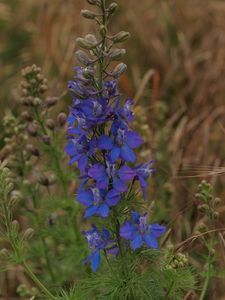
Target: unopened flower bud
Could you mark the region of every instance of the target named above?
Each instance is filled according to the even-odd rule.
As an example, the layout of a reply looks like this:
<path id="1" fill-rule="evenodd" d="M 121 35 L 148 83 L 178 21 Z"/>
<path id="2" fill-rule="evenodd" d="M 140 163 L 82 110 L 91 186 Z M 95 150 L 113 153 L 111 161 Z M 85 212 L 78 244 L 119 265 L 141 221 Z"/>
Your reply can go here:
<path id="1" fill-rule="evenodd" d="M 120 32 L 113 36 L 112 39 L 114 43 L 120 43 L 125 41 L 129 39 L 130 38 L 130 34 L 129 32 L 121 31 Z"/>
<path id="2" fill-rule="evenodd" d="M 207 212 L 209 210 L 209 206 L 207 204 L 203 204 L 198 206 L 198 210 L 203 213 Z"/>
<path id="3" fill-rule="evenodd" d="M 108 56 L 111 61 L 116 61 L 121 60 L 126 53 L 126 50 L 124 49 L 116 49 L 110 53 L 109 52 L 109 56 Z"/>
<path id="4" fill-rule="evenodd" d="M 36 107 L 40 106 L 42 102 L 40 98 L 39 97 L 35 97 L 32 102 L 32 104 L 35 108 Z"/>
<path id="5" fill-rule="evenodd" d="M 49 186 L 49 179 L 44 175 L 39 178 L 39 183 L 44 186 Z"/>
<path id="6" fill-rule="evenodd" d="M 114 2 L 109 5 L 108 10 L 110 14 L 114 14 L 118 7 L 118 4 Z"/>
<path id="7" fill-rule="evenodd" d="M 29 113 L 28 111 L 24 111 L 21 113 L 21 117 L 25 120 L 29 122 L 32 121 L 32 117 Z"/>
<path id="8" fill-rule="evenodd" d="M 92 61 L 91 60 L 85 52 L 81 50 L 77 50 L 75 54 L 77 59 L 78 59 L 78 61 L 86 66 L 89 66 L 87 65 L 91 64 Z"/>
<path id="9" fill-rule="evenodd" d="M 32 136 L 37 136 L 38 130 L 38 125 L 37 125 L 33 123 L 32 123 L 28 125 L 27 130 L 28 134 Z"/>
<path id="10" fill-rule="evenodd" d="M 53 119 L 47 119 L 46 124 L 47 128 L 51 129 L 49 130 L 54 130 L 55 126 L 55 123 Z"/>
<path id="11" fill-rule="evenodd" d="M 214 218 L 217 219 L 218 219 L 219 215 L 219 212 L 215 211 L 213 213 Z"/>
<path id="12" fill-rule="evenodd" d="M 213 204 L 215 206 L 216 206 L 220 205 L 221 201 L 221 199 L 217 197 L 217 198 L 214 199 Z"/>
<path id="13" fill-rule="evenodd" d="M 12 223 L 12 230 L 16 232 L 18 232 L 19 228 L 19 224 L 17 220 L 13 220 Z"/>
<path id="14" fill-rule="evenodd" d="M 39 89 L 41 93 L 44 93 L 47 89 L 48 88 L 46 84 L 42 84 Z"/>
<path id="15" fill-rule="evenodd" d="M 81 10 L 81 15 L 84 17 L 88 19 L 94 19 L 96 16 L 96 14 L 88 10 Z"/>
<path id="16" fill-rule="evenodd" d="M 64 126 L 66 122 L 67 118 L 67 115 L 63 112 L 61 112 L 57 117 L 57 121 L 60 126 Z"/>
<path id="17" fill-rule="evenodd" d="M 42 135 L 42 140 L 46 145 L 50 145 L 51 143 L 51 138 L 49 136 L 45 135 L 43 137 Z"/>
<path id="18" fill-rule="evenodd" d="M 4 249 L 1 249 L 0 253 L 0 257 L 4 258 L 8 258 L 10 254 L 9 253 L 9 252 L 6 248 L 2 248 Z"/>
<path id="19" fill-rule="evenodd" d="M 34 156 L 38 157 L 40 154 L 39 150 L 32 145 L 33 144 L 28 144 L 26 147 L 27 151 L 28 151 Z"/>
<path id="20" fill-rule="evenodd" d="M 114 78 L 118 78 L 119 77 L 125 72 L 127 68 L 126 64 L 122 63 L 121 63 L 117 65 L 111 74 Z"/>
<path id="21" fill-rule="evenodd" d="M 58 99 L 55 97 L 49 97 L 48 99 L 47 97 L 46 104 L 48 108 L 49 108 L 53 106 L 57 103 Z"/>
<path id="22" fill-rule="evenodd" d="M 96 5 L 97 3 L 97 1 L 95 0 L 87 0 L 87 2 L 91 5 Z"/>
<path id="23" fill-rule="evenodd" d="M 34 233 L 34 229 L 30 228 L 29 228 L 24 232 L 23 239 L 25 240 L 29 240 L 33 237 Z"/>
<path id="24" fill-rule="evenodd" d="M 102 25 L 100 25 L 100 33 L 102 37 L 106 36 L 107 34 L 107 30 L 106 26 Z"/>
<path id="25" fill-rule="evenodd" d="M 82 48 L 90 50 L 91 49 L 95 47 L 96 45 L 97 44 L 92 42 L 92 41 L 82 38 L 77 38 L 76 41 L 78 45 Z"/>
<path id="26" fill-rule="evenodd" d="M 83 74 L 82 72 L 83 76 L 87 79 L 90 79 L 94 77 L 95 72 L 94 68 L 88 67 L 87 67 L 83 69 Z"/>

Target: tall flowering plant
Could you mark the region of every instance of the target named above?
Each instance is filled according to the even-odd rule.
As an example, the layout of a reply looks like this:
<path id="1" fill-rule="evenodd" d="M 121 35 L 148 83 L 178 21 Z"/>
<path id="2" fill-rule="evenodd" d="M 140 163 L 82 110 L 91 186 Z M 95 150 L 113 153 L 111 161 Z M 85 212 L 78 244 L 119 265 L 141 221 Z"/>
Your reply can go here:
<path id="1" fill-rule="evenodd" d="M 144 246 L 154 249 L 158 249 L 158 238 L 164 234 L 166 230 L 164 226 L 157 224 L 148 224 L 148 213 L 143 214 L 134 211 L 136 188 L 136 181 L 140 184 L 144 200 L 148 198 L 146 191 L 148 178 L 154 173 L 153 160 L 146 163 L 137 163 L 136 149 L 140 147 L 144 142 L 142 138 L 133 128 L 132 123 L 134 119 L 134 114 L 132 110 L 133 102 L 130 98 L 124 100 L 119 92 L 118 85 L 119 78 L 125 71 L 127 67 L 124 63 L 114 63 L 121 60 L 126 52 L 125 49 L 114 47 L 128 39 L 130 35 L 128 32 L 123 31 L 111 36 L 108 31 L 108 25 L 117 8 L 117 3 L 106 4 L 106 0 L 87 0 L 89 4 L 96 7 L 97 11 L 82 10 L 82 15 L 86 18 L 93 20 L 98 24 L 99 38 L 89 33 L 83 38 L 78 38 L 77 42 L 81 49 L 76 52 L 76 57 L 82 66 L 75 67 L 75 75 L 73 80 L 69 82 L 68 87 L 73 96 L 68 122 L 67 137 L 68 141 L 65 150 L 70 158 L 70 164 L 76 164 L 80 172 L 80 183 L 77 193 L 77 201 L 84 206 L 84 219 L 90 220 L 93 224 L 91 229 L 83 233 L 87 240 L 91 253 L 84 262 L 91 262 L 93 272 L 98 269 L 101 259 L 101 253 L 115 255 L 123 255 L 129 251 L 134 251 Z"/>

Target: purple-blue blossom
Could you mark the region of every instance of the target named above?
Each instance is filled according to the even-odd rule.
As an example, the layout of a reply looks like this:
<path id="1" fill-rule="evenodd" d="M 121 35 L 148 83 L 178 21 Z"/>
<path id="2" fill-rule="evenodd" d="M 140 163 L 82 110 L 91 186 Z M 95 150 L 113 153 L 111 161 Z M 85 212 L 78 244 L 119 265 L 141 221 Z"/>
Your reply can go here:
<path id="1" fill-rule="evenodd" d="M 166 231 L 166 227 L 163 226 L 158 224 L 150 224 L 150 226 L 147 222 L 147 214 L 141 215 L 134 211 L 132 211 L 131 214 L 131 220 L 129 221 L 125 221 L 123 225 L 120 228 L 120 236 L 126 240 L 130 240 L 131 246 L 132 249 L 135 250 L 141 248 L 144 243 L 149 248 L 157 249 L 158 247 L 158 241 L 157 239 L 163 235 Z"/>
<path id="2" fill-rule="evenodd" d="M 90 261 L 91 263 L 92 269 L 95 273 L 96 272 L 100 264 L 101 260 L 101 251 L 104 250 L 108 253 L 110 254 L 117 255 L 118 253 L 118 248 L 113 240 L 110 240 L 110 234 L 108 230 L 104 228 L 101 231 L 97 229 L 96 225 L 92 225 L 92 229 L 85 232 L 83 232 L 83 234 L 88 242 L 88 246 L 92 253 L 84 260 L 83 264 L 85 264 Z"/>

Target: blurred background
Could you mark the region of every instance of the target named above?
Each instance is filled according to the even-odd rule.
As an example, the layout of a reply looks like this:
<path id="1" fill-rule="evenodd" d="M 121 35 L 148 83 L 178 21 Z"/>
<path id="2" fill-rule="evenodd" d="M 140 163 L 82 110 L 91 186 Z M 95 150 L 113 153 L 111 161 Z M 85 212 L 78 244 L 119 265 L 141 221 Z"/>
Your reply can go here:
<path id="1" fill-rule="evenodd" d="M 225 208 L 224 200 L 225 192 L 225 145 L 224 141 L 225 131 L 225 0 L 117 0 L 120 7 L 111 28 L 112 33 L 122 30 L 131 31 L 132 37 L 126 45 L 127 52 L 126 61 L 128 65 L 128 72 L 122 79 L 120 85 L 123 93 L 135 98 L 136 102 L 137 123 L 149 144 L 141 153 L 143 158 L 154 157 L 158 163 L 156 181 L 152 190 L 156 203 L 156 210 L 161 219 L 165 219 L 172 228 L 180 228 L 173 232 L 174 243 L 179 242 L 191 234 L 195 225 L 196 207 L 195 193 L 199 182 L 205 178 L 216 188 L 216 195 L 222 198 L 223 204 L 220 208 L 219 222 L 223 223 Z M 73 68 L 76 64 L 74 53 L 76 48 L 75 41 L 77 37 L 94 30 L 93 23 L 80 17 L 80 10 L 87 6 L 84 0 L 1 0 L 0 5 L 0 80 L 1 84 L 0 95 L 1 102 L 0 119 L 9 108 L 16 112 L 21 69 L 34 63 L 41 67 L 49 81 L 51 95 L 62 95 L 67 88 L 67 81 L 73 77 Z M 224 285 L 218 280 L 213 285 L 210 299 L 220 299 L 225 292 Z M 70 95 L 66 95 L 61 102 L 61 106 L 66 112 L 71 101 Z M 3 134 L 0 120 L 0 139 Z"/>

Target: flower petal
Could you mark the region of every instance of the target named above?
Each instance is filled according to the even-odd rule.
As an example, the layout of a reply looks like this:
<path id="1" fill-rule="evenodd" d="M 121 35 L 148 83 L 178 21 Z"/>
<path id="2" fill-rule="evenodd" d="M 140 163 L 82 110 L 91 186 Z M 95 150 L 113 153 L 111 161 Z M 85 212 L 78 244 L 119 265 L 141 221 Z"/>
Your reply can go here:
<path id="1" fill-rule="evenodd" d="M 146 243 L 149 248 L 157 249 L 158 247 L 158 242 L 156 238 L 151 234 L 147 235 L 145 235 L 144 238 L 145 243 Z"/>
<path id="2" fill-rule="evenodd" d="M 118 174 L 121 180 L 126 181 L 134 180 L 132 179 L 134 178 L 136 174 L 135 170 L 134 170 L 131 168 L 127 166 L 124 166 L 120 168 L 118 172 Z"/>
<path id="3" fill-rule="evenodd" d="M 126 142 L 129 147 L 133 149 L 138 147 L 145 142 L 143 140 L 142 138 L 137 132 L 133 131 L 128 131 L 126 134 Z"/>
<path id="4" fill-rule="evenodd" d="M 77 198 L 78 202 L 86 206 L 88 206 L 92 205 L 93 201 L 94 201 L 93 194 L 90 190 L 85 190 L 87 191 L 82 191 L 78 192 Z"/>
<path id="5" fill-rule="evenodd" d="M 119 157 L 120 153 L 120 148 L 116 146 L 115 145 L 111 151 L 110 156 L 110 160 L 113 162 L 115 162 L 118 157 Z"/>
<path id="6" fill-rule="evenodd" d="M 96 214 L 97 210 L 97 206 L 91 205 L 93 206 L 88 207 L 85 212 L 84 217 L 84 218 L 88 218 Z"/>
<path id="7" fill-rule="evenodd" d="M 92 270 L 95 272 L 96 272 L 100 264 L 101 260 L 100 252 L 99 251 L 97 252 L 93 255 L 92 263 L 91 261 Z"/>
<path id="8" fill-rule="evenodd" d="M 101 180 L 103 176 L 104 177 L 107 176 L 105 169 L 105 168 L 102 164 L 98 163 L 99 164 L 94 164 L 88 171 L 88 175 L 92 178 L 96 180 Z"/>
<path id="9" fill-rule="evenodd" d="M 120 235 L 122 238 L 132 240 L 134 236 L 134 234 L 136 230 L 135 226 L 132 223 L 128 221 L 126 221 L 120 228 Z"/>
<path id="10" fill-rule="evenodd" d="M 166 231 L 166 227 L 158 224 L 151 224 L 150 226 L 149 224 L 149 229 L 152 235 L 157 238 L 162 236 Z"/>
<path id="11" fill-rule="evenodd" d="M 113 206 L 117 205 L 120 200 L 120 195 L 117 191 L 113 190 L 111 190 L 107 193 L 106 197 L 106 201 L 107 203 L 110 207 Z"/>
<path id="12" fill-rule="evenodd" d="M 134 251 L 135 250 L 141 247 L 142 245 L 142 237 L 139 233 L 138 236 L 137 234 L 133 240 L 132 239 L 131 246 Z"/>
<path id="13" fill-rule="evenodd" d="M 139 221 L 140 216 L 137 212 L 133 211 L 131 212 L 131 216 L 135 224 L 136 222 L 136 225 Z"/>
<path id="14" fill-rule="evenodd" d="M 109 215 L 109 208 L 107 204 L 104 203 L 100 205 L 97 210 L 97 214 L 102 217 L 105 218 Z"/>
<path id="15" fill-rule="evenodd" d="M 120 155 L 123 160 L 130 162 L 135 162 L 136 160 L 136 156 L 134 152 L 129 146 L 125 145 L 122 148 L 121 146 L 121 151 Z"/>
<path id="16" fill-rule="evenodd" d="M 119 192 L 126 192 L 128 188 L 127 187 L 126 183 L 121 180 L 117 178 L 116 177 L 113 181 L 113 188 Z"/>
<path id="17" fill-rule="evenodd" d="M 113 143 L 110 137 L 106 135 L 103 135 L 99 137 L 98 144 L 98 148 L 104 150 L 111 150 L 113 147 Z"/>

